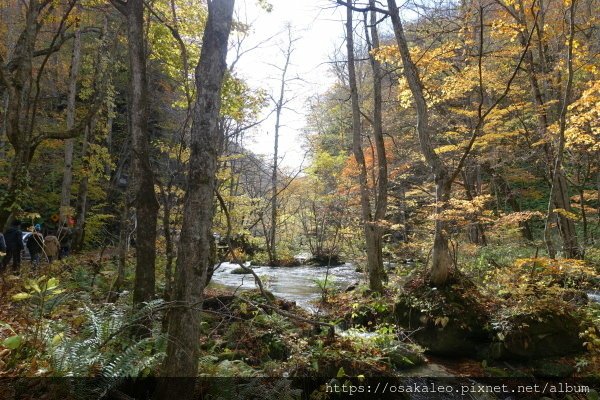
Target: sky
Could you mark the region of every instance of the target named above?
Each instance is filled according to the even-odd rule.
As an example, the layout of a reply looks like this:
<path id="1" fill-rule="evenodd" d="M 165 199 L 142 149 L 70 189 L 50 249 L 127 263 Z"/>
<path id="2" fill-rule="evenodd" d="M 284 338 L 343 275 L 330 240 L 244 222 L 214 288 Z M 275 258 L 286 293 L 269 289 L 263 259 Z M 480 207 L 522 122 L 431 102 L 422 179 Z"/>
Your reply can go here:
<path id="1" fill-rule="evenodd" d="M 268 0 L 273 7 L 270 13 L 259 7 L 256 0 L 238 0 L 236 7 L 236 19 L 251 24 L 252 30 L 243 48 L 250 49 L 272 37 L 268 42 L 244 54 L 236 65 L 235 69 L 238 75 L 246 80 L 253 88 L 263 88 L 277 97 L 281 74 L 274 65 L 282 67 L 285 59 L 281 49 L 287 47 L 287 37 L 286 25 L 291 23 L 295 43 L 290 65 L 289 78 L 296 78 L 288 85 L 287 96 L 294 99 L 282 114 L 282 126 L 280 130 L 280 162 L 282 166 L 297 171 L 302 165 L 306 168 L 308 161 L 304 159 L 302 132 L 306 125 L 307 99 L 316 94 L 324 92 L 334 81 L 328 62 L 335 49 L 344 45 L 343 39 L 344 33 L 342 8 L 336 8 L 332 0 Z M 255 153 L 272 157 L 273 152 L 275 120 L 273 115 L 249 134 L 243 145 Z M 271 104 L 265 111 L 267 113 L 275 107 Z M 230 51 L 230 59 L 235 55 Z"/>

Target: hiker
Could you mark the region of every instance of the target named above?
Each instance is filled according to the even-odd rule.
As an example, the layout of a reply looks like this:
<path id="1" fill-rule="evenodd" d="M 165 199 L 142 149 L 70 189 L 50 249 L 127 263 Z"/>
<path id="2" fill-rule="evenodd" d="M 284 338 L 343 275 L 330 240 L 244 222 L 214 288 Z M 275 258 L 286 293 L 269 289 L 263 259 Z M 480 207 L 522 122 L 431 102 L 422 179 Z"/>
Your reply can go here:
<path id="1" fill-rule="evenodd" d="M 1 232 L 0 234 L 0 252 L 5 253 L 7 249 L 3 234 Z"/>
<path id="2" fill-rule="evenodd" d="M 40 232 L 42 227 L 38 224 L 34 226 L 34 230 L 28 238 L 26 242 L 27 248 L 30 254 L 31 260 L 33 266 L 37 267 L 40 261 L 41 256 L 44 250 L 44 240 L 43 236 Z"/>
<path id="3" fill-rule="evenodd" d="M 53 260 L 58 259 L 60 248 L 60 243 L 58 239 L 55 235 L 51 234 L 45 237 L 44 242 L 44 250 L 49 261 L 51 264 Z"/>
<path id="4" fill-rule="evenodd" d="M 22 237 L 22 233 L 20 228 L 21 222 L 18 220 L 14 220 L 9 228 L 4 233 L 4 238 L 6 246 L 6 255 L 4 256 L 2 264 L 5 269 L 7 268 L 10 261 L 12 260 L 12 271 L 18 274 L 20 269 L 21 255 L 21 251 L 24 247 Z"/>

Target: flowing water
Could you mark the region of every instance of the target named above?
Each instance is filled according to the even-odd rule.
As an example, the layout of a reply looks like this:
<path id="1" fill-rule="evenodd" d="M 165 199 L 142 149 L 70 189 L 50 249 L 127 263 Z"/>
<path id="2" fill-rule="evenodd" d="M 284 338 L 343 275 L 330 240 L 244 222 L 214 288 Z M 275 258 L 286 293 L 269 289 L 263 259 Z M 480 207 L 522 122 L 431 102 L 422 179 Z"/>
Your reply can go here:
<path id="1" fill-rule="evenodd" d="M 312 311 L 316 309 L 315 302 L 319 300 L 322 294 L 322 289 L 327 275 L 327 288 L 343 289 L 351 284 L 358 282 L 361 278 L 361 273 L 355 271 L 355 266 L 347 263 L 342 265 L 333 267 L 299 266 L 295 267 L 280 267 L 252 266 L 253 270 L 261 279 L 265 288 L 277 297 L 294 302 L 299 306 Z M 257 288 L 254 277 L 250 274 L 231 274 L 240 265 L 224 262 L 219 267 L 214 273 L 210 286 L 215 287 L 225 287 L 229 289 L 240 289 L 245 290 Z"/>
<path id="2" fill-rule="evenodd" d="M 600 291 L 590 291 L 586 293 L 588 298 L 591 302 L 600 303 Z"/>

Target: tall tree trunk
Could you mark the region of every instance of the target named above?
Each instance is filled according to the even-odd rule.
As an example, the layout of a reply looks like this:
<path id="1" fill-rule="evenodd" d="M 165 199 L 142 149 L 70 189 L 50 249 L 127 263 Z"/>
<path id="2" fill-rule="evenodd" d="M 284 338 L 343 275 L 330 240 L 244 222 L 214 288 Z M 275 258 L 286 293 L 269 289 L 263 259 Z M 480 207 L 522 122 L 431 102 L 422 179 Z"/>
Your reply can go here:
<path id="1" fill-rule="evenodd" d="M 562 240 L 562 248 L 564 257 L 569 258 L 581 258 L 581 250 L 579 245 L 574 221 L 569 216 L 572 212 L 569 193 L 568 182 L 561 167 L 557 171 L 555 168 L 553 183 L 551 189 L 551 197 L 548 202 L 553 204 L 556 210 L 562 210 L 557 213 L 556 218 L 560 235 Z M 563 209 L 567 213 L 561 212 Z M 554 209 L 550 212 L 554 213 Z"/>
<path id="2" fill-rule="evenodd" d="M 74 231 L 72 247 L 74 251 L 79 251 L 83 248 L 85 223 L 87 208 L 87 201 L 89 182 L 89 157 L 88 150 L 90 143 L 93 139 L 94 129 L 93 122 L 86 127 L 83 139 L 82 149 L 83 169 L 83 175 L 80 180 L 79 184 L 76 213 L 76 223 Z"/>
<path id="3" fill-rule="evenodd" d="M 565 146 L 566 117 L 571 100 L 574 73 L 573 66 L 573 47 L 575 31 L 575 13 L 576 1 L 572 0 L 569 10 L 569 24 L 567 66 L 567 81 L 561 108 L 559 119 L 559 131 L 558 144 L 556 152 L 552 174 L 551 188 L 548 203 L 548 211 L 544 235 L 548 246 L 548 252 L 551 257 L 555 256 L 549 233 L 553 214 L 557 214 L 558 227 L 563 241 L 563 252 L 565 257 L 570 258 L 581 258 L 581 250 L 579 247 L 574 222 L 570 217 L 571 209 L 568 183 L 563 170 L 563 162 Z M 553 210 L 559 209 L 558 214 Z"/>
<path id="4" fill-rule="evenodd" d="M 78 194 L 76 205 L 76 225 L 74 230 L 73 243 L 73 249 L 78 252 L 84 247 L 86 219 L 88 208 L 88 201 L 89 175 L 91 171 L 90 159 L 91 155 L 90 147 L 94 145 L 96 140 L 95 132 L 96 122 L 96 118 L 93 118 L 85 127 L 82 148 L 83 175 L 79 183 Z M 108 80 L 107 73 L 107 69 L 108 60 L 103 59 L 108 53 L 106 42 L 108 31 L 108 17 L 105 16 L 100 40 L 103 43 L 98 51 L 96 58 L 95 76 L 98 83 L 99 77 Z M 112 104 L 108 104 L 106 128 L 109 136 L 111 134 L 112 128 Z"/>
<path id="5" fill-rule="evenodd" d="M 136 212 L 136 266 L 133 299 L 134 304 L 138 306 L 154 298 L 155 292 L 156 229 L 159 206 L 154 189 L 154 175 L 150 161 L 147 100 L 147 81 L 144 24 L 144 0 L 128 0 L 126 4 L 130 74 L 130 91 L 131 95 L 130 120 L 132 144 L 132 164 L 134 205 Z"/>
<path id="6" fill-rule="evenodd" d="M 353 19 L 353 13 L 351 8 L 347 6 L 346 25 L 346 37 L 348 64 L 348 76 L 351 96 L 352 114 L 353 152 L 359 168 L 359 178 L 361 209 L 361 214 L 366 245 L 367 257 L 367 265 L 370 289 L 376 292 L 381 292 L 383 288 L 384 273 L 383 268 L 383 263 L 381 251 L 381 235 L 372 214 L 368 190 L 367 173 L 365 159 L 362 147 L 361 126 L 361 122 L 355 65 L 354 46 Z"/>
<path id="7" fill-rule="evenodd" d="M 279 138 L 281 107 L 278 105 L 276 109 L 276 120 L 274 138 L 274 146 L 273 161 L 271 181 L 271 221 L 268 244 L 270 263 L 272 265 L 276 265 L 278 260 L 276 241 L 277 239 L 277 224 L 278 212 L 277 208 L 278 192 L 278 160 Z M 282 95 L 284 86 L 282 82 Z"/>
<path id="8" fill-rule="evenodd" d="M 71 213 L 70 207 L 71 205 L 71 191 L 73 171 L 73 158 L 75 139 L 72 138 L 65 141 L 64 158 L 64 166 L 61 195 L 61 200 L 59 212 L 59 225 L 61 228 L 67 225 L 67 220 Z M 75 35 L 69 79 L 67 102 L 67 114 L 66 119 L 67 125 L 67 129 L 71 129 L 74 127 L 76 106 L 77 86 L 77 81 L 79 74 L 81 62 L 81 31 L 77 28 Z"/>
<path id="9" fill-rule="evenodd" d="M 31 160 L 32 152 L 29 146 L 20 146 L 15 149 L 15 153 L 12 157 L 8 183 L 5 193 L 1 199 L 0 204 L 0 228 L 4 227 L 12 214 L 19 209 L 20 197 L 24 195 L 29 181 L 29 168 Z"/>
<path id="10" fill-rule="evenodd" d="M 287 49 L 283 52 L 285 59 L 284 65 L 280 68 L 281 74 L 280 79 L 279 94 L 277 99 L 274 99 L 275 103 L 275 112 L 274 145 L 273 162 L 271 180 L 271 221 L 268 244 L 269 252 L 270 264 L 274 265 L 278 263 L 277 246 L 277 230 L 278 208 L 278 172 L 279 140 L 281 124 L 281 115 L 286 102 L 285 98 L 287 82 L 287 75 L 293 50 L 293 43 L 291 26 L 288 25 L 288 44 Z"/>
<path id="11" fill-rule="evenodd" d="M 125 273 L 127 262 L 127 256 L 129 249 L 129 203 L 130 203 L 127 192 L 123 195 L 122 206 L 120 211 L 119 235 L 117 269 L 117 277 L 113 290 L 116 294 L 121 291 L 123 287 L 125 279 Z"/>
<path id="12" fill-rule="evenodd" d="M 383 132 L 382 101 L 382 85 L 383 75 L 381 65 L 375 58 L 372 52 L 368 52 L 373 73 L 373 130 L 375 145 L 377 156 L 377 181 L 374 185 L 376 189 L 375 207 L 373 233 L 375 237 L 376 247 L 373 252 L 374 266 L 381 277 L 385 277 L 383 262 L 382 247 L 383 225 L 386 215 L 388 199 L 388 176 L 387 159 Z M 371 38 L 372 48 L 375 49 L 379 48 L 380 44 L 377 28 L 377 13 L 371 10 L 370 14 Z M 370 6 L 375 7 L 375 0 L 370 0 Z"/>
<path id="13" fill-rule="evenodd" d="M 165 240 L 166 261 L 165 266 L 165 288 L 163 294 L 163 299 L 166 301 L 170 301 L 172 292 L 173 274 L 173 263 L 175 256 L 174 246 L 171 227 L 171 212 L 172 202 L 169 188 L 166 192 L 162 193 L 163 203 L 163 213 L 162 217 Z"/>
<path id="14" fill-rule="evenodd" d="M 430 281 L 437 286 L 441 286 L 446 283 L 450 274 L 450 270 L 454 262 L 450 251 L 449 242 L 449 227 L 447 221 L 440 217 L 446 208 L 451 196 L 451 181 L 446 174 L 446 170 L 442 170 L 435 176 L 436 198 L 436 205 L 435 209 L 436 215 L 434 241 L 432 252 L 432 261 Z"/>
<path id="15" fill-rule="evenodd" d="M 191 148 L 187 189 L 184 201 L 183 222 L 176 265 L 175 284 L 173 295 L 174 306 L 169 313 L 167 356 L 163 364 L 162 375 L 166 377 L 196 377 L 198 372 L 198 363 L 200 327 L 200 310 L 211 261 L 212 221 L 214 214 L 214 197 L 218 152 L 224 139 L 218 125 L 221 102 L 221 87 L 227 66 L 226 61 L 229 34 L 231 29 L 234 0 L 208 0 L 208 18 L 203 37 L 200 61 L 196 69 L 197 103 L 194 111 L 191 135 Z M 192 397 L 194 381 L 180 381 L 167 379 L 161 382 L 156 398 L 161 399 L 187 399 Z"/>
<path id="16" fill-rule="evenodd" d="M 452 180 L 445 165 L 435 152 L 431 140 L 429 128 L 429 114 L 421 80 L 416 66 L 411 57 L 399 13 L 398 7 L 395 0 L 388 0 L 388 5 L 395 36 L 403 64 L 403 73 L 407 81 L 416 105 L 417 117 L 417 129 L 421 150 L 429 166 L 433 170 L 436 190 L 436 215 L 439 216 L 446 206 L 451 194 L 451 188 Z M 440 218 L 436 218 L 430 277 L 432 284 L 439 286 L 443 285 L 447 282 L 453 262 L 449 247 L 449 236 L 447 223 Z"/>

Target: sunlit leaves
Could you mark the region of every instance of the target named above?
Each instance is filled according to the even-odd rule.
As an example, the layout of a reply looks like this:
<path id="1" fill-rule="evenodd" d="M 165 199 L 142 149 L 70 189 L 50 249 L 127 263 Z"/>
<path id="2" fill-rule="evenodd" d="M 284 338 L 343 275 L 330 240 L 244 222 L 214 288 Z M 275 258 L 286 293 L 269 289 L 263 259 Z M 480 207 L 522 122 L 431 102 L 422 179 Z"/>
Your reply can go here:
<path id="1" fill-rule="evenodd" d="M 600 79 L 590 83 L 579 99 L 576 100 L 570 107 L 570 111 L 569 124 L 565 134 L 568 147 L 575 149 L 593 152 L 600 150 Z"/>
<path id="2" fill-rule="evenodd" d="M 222 91 L 222 99 L 221 114 L 234 120 L 240 124 L 247 123 L 256 118 L 261 110 L 266 104 L 267 100 L 265 92 L 261 90 L 252 90 L 245 81 L 230 74 L 227 74 L 224 81 Z"/>

